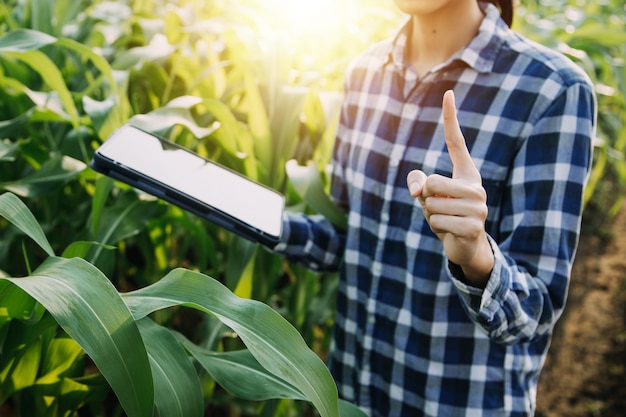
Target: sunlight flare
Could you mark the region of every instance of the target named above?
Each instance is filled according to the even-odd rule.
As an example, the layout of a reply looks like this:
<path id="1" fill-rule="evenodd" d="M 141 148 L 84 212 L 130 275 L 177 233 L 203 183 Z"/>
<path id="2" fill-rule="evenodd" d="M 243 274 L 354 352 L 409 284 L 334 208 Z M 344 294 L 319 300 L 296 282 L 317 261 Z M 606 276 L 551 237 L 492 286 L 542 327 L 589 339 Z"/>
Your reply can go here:
<path id="1" fill-rule="evenodd" d="M 282 32 L 289 33 L 295 35 L 316 33 L 318 34 L 331 35 L 342 31 L 348 21 L 349 15 L 349 2 L 345 0 L 318 0 L 314 2 L 302 0 L 270 0 L 264 3 L 266 9 L 273 23 L 273 29 Z"/>

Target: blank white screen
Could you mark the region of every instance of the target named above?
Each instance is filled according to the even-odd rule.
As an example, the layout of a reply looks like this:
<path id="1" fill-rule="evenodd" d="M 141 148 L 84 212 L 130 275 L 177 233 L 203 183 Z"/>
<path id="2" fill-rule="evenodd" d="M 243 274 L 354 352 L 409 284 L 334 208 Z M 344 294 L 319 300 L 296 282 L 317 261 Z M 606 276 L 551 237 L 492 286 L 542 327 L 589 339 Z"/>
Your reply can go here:
<path id="1" fill-rule="evenodd" d="M 281 195 L 244 177 L 182 149 L 164 147 L 159 139 L 140 130 L 127 125 L 119 129 L 99 150 L 100 154 L 110 159 L 182 192 L 219 210 L 273 236 L 280 236 L 282 219 L 283 199 Z"/>

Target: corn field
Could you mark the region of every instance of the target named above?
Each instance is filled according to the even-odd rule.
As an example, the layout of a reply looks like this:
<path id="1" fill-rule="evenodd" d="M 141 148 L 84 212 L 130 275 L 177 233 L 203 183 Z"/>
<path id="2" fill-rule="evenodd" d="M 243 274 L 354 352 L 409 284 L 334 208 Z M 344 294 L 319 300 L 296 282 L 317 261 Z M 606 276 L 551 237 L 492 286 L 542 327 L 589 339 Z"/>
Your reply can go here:
<path id="1" fill-rule="evenodd" d="M 116 128 L 130 122 L 173 141 L 285 194 L 289 211 L 323 214 L 336 222 L 345 221 L 327 197 L 329 160 L 337 124 L 344 69 L 353 57 L 372 43 L 390 36 L 404 19 L 389 0 L 353 0 L 305 2 L 281 0 L 3 0 L 0 4 L 0 416 L 277 416 L 363 417 L 361 410 L 338 399 L 335 385 L 323 361 L 329 349 L 337 275 L 311 272 L 175 207 L 94 172 L 87 166 L 95 150 Z M 587 71 L 597 89 L 599 115 L 593 169 L 585 198 L 585 226 L 596 231 L 608 227 L 623 204 L 626 179 L 626 10 L 622 1 L 526 0 L 517 9 L 514 29 L 567 55 Z"/>

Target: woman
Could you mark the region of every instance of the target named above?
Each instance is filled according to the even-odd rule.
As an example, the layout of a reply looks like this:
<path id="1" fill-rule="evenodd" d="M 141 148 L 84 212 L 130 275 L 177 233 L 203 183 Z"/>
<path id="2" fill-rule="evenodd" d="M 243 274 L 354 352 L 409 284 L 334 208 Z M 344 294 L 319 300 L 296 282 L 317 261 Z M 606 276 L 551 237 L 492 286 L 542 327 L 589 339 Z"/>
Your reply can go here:
<path id="1" fill-rule="evenodd" d="M 509 29 L 512 4 L 478 3 L 474 0 L 395 0 L 409 18 L 397 35 L 370 48 L 354 60 L 347 73 L 341 123 L 334 152 L 332 196 L 348 216 L 348 230 L 339 231 L 319 216 L 290 215 L 285 218 L 283 241 L 273 249 L 314 269 L 340 270 L 341 276 L 330 365 L 342 397 L 359 405 L 371 416 L 529 416 L 534 414 L 537 382 L 555 324 L 565 304 L 570 272 L 580 230 L 583 190 L 590 170 L 596 109 L 593 87 L 579 68 L 559 54 L 527 40 Z"/>

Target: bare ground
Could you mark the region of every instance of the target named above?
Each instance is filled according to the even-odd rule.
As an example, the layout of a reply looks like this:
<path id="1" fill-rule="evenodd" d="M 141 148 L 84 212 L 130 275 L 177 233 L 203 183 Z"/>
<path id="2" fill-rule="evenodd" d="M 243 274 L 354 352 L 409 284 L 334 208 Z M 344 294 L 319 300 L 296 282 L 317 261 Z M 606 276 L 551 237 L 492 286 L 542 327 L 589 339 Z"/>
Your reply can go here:
<path id="1" fill-rule="evenodd" d="M 583 234 L 574 266 L 568 303 L 564 314 L 558 324 L 551 349 L 539 383 L 537 417 L 626 417 L 626 210 L 622 210 L 612 223 L 608 238 L 600 238 L 594 230 Z"/>

